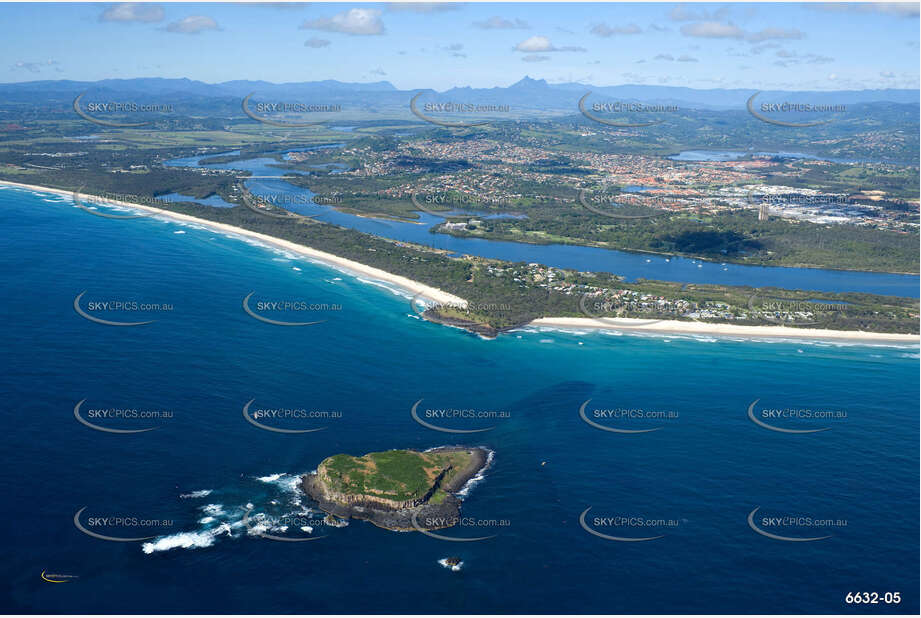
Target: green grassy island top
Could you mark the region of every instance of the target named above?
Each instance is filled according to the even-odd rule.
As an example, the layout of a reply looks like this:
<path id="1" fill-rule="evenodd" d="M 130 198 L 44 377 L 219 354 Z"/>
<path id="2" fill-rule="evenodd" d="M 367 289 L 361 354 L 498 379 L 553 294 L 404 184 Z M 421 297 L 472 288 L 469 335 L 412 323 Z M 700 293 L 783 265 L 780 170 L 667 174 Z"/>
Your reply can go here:
<path id="1" fill-rule="evenodd" d="M 369 453 L 362 456 L 339 454 L 327 458 L 318 466 L 317 473 L 328 493 L 335 496 L 361 497 L 377 502 L 394 504 L 421 503 L 438 504 L 444 500 L 448 492 L 457 491 L 482 465 L 482 449 L 452 447 L 420 452 L 409 450 L 394 450 Z"/>

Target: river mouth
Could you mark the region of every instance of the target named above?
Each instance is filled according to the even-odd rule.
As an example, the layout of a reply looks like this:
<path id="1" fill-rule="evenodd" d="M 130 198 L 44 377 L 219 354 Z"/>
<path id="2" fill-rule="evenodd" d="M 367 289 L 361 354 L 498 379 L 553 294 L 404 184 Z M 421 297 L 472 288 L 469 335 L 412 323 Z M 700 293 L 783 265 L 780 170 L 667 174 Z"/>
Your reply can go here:
<path id="1" fill-rule="evenodd" d="M 537 263 L 552 267 L 589 272 L 605 272 L 619 275 L 629 282 L 645 279 L 688 283 L 778 288 L 840 293 L 853 292 L 919 298 L 918 275 L 809 268 L 745 265 L 663 254 L 632 252 L 597 247 L 553 243 L 536 244 L 451 235 L 432 230 L 447 220 L 451 213 L 417 212 L 418 219 L 411 221 L 342 212 L 334 205 L 316 204 L 313 191 L 291 184 L 282 177 L 287 174 L 305 175 L 302 171 L 285 169 L 284 158 L 288 153 L 342 147 L 333 143 L 309 147 L 293 148 L 226 163 L 199 163 L 210 158 L 236 155 L 238 151 L 169 160 L 164 165 L 241 171 L 245 186 L 252 194 L 272 201 L 296 214 L 313 216 L 317 220 L 396 241 L 413 243 L 445 251 L 452 255 L 469 255 L 512 262 Z M 280 154 L 283 162 L 265 155 Z M 495 213 L 501 217 L 517 213 Z M 752 153 L 735 152 L 739 157 Z"/>

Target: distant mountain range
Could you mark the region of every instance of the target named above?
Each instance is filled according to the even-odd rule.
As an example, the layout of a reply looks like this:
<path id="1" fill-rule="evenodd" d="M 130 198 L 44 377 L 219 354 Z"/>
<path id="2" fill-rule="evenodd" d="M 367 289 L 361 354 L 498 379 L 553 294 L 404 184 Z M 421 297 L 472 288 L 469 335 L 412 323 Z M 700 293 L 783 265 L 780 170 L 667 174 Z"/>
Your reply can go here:
<path id="1" fill-rule="evenodd" d="M 556 113 L 573 113 L 580 96 L 592 91 L 592 101 L 611 100 L 676 105 L 685 109 L 741 109 L 756 89 L 698 89 L 669 86 L 636 85 L 600 86 L 577 83 L 549 84 L 544 80 L 526 77 L 507 87 L 481 88 L 457 87 L 440 93 L 430 89 L 399 90 L 387 81 L 367 83 L 349 83 L 332 80 L 278 84 L 262 81 L 237 80 L 213 84 L 187 79 L 150 78 L 110 79 L 91 82 L 60 80 L 0 84 L 0 105 L 70 101 L 82 92 L 89 92 L 88 99 L 108 100 L 114 97 L 131 97 L 145 101 L 169 102 L 180 105 L 213 101 L 222 107 L 255 92 L 255 100 L 353 105 L 361 109 L 407 107 L 410 98 L 423 91 L 422 101 L 507 105 L 516 110 Z M 758 100 L 775 102 L 790 101 L 808 101 L 813 103 L 850 105 L 871 103 L 920 104 L 919 90 L 876 89 L 872 90 L 809 91 L 763 91 Z"/>

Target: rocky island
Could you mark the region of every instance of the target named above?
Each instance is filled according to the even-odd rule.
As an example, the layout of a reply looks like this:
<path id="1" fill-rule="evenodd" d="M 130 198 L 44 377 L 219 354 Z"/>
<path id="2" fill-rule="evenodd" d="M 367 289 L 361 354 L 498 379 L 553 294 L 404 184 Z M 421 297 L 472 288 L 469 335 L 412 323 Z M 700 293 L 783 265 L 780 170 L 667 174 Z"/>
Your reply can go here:
<path id="1" fill-rule="evenodd" d="M 479 447 L 440 447 L 426 451 L 396 450 L 370 453 L 358 457 L 345 454 L 334 455 L 323 460 L 315 472 L 302 476 L 302 488 L 325 512 L 336 517 L 361 519 L 390 530 L 406 531 L 418 528 L 429 530 L 450 527 L 456 523 L 460 515 L 461 500 L 455 493 L 487 466 L 489 451 Z"/>

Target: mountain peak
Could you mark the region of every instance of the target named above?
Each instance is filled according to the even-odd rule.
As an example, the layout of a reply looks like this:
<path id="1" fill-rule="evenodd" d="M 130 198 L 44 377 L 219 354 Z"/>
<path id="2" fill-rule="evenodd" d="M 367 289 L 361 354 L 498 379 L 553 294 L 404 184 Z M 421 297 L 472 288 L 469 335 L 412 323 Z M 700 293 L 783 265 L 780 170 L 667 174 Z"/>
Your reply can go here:
<path id="1" fill-rule="evenodd" d="M 517 82 L 511 85 L 509 88 L 532 88 L 539 87 L 541 88 L 548 87 L 548 83 L 543 79 L 534 80 L 527 75 Z"/>

